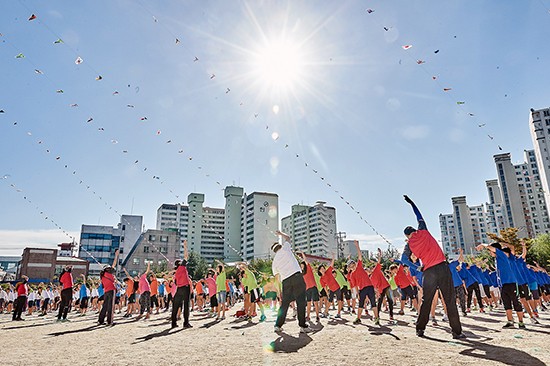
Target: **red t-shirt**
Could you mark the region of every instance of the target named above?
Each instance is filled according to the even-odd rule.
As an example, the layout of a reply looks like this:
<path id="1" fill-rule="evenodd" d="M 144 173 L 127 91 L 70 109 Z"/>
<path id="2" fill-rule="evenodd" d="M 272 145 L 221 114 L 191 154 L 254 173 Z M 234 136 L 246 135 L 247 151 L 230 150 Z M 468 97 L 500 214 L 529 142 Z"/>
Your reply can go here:
<path id="1" fill-rule="evenodd" d="M 341 288 L 340 287 L 333 274 L 332 275 L 333 267 L 329 266 L 326 270 L 324 275 L 320 277 L 320 282 L 322 287 L 327 287 L 328 285 L 329 290 L 334 292 Z"/>
<path id="2" fill-rule="evenodd" d="M 180 265 L 177 269 L 175 275 L 175 279 L 177 286 L 177 287 L 181 287 L 190 285 L 188 274 L 186 266 Z"/>
<path id="3" fill-rule="evenodd" d="M 405 272 L 406 275 L 411 285 L 412 286 L 416 286 L 415 282 L 412 275 L 411 276 L 410 272 Z"/>
<path id="4" fill-rule="evenodd" d="M 109 291 L 114 291 L 115 289 L 115 278 L 112 273 L 104 272 L 104 274 L 101 278 L 101 280 L 104 290 L 105 293 Z"/>
<path id="5" fill-rule="evenodd" d="M 311 288 L 316 287 L 316 283 L 312 268 L 309 263 L 306 264 L 307 268 L 307 271 L 303 276 L 306 286 L 306 289 L 310 289 Z"/>
<path id="6" fill-rule="evenodd" d="M 424 266 L 424 270 L 446 261 L 445 256 L 440 246 L 430 233 L 426 230 L 419 230 L 413 233 L 412 233 L 408 241 L 409 247 L 413 254 L 421 260 Z"/>
<path id="7" fill-rule="evenodd" d="M 28 294 L 28 289 L 27 284 L 23 283 L 20 283 L 18 287 L 17 285 L 17 295 L 20 296 L 27 296 Z"/>
<path id="8" fill-rule="evenodd" d="M 373 285 L 367 273 L 363 267 L 363 265 L 362 261 L 358 261 L 356 269 L 351 273 L 351 278 L 355 286 L 356 287 L 360 290 L 366 287 L 371 286 Z"/>
<path id="9" fill-rule="evenodd" d="M 381 270 L 381 266 L 379 262 L 374 268 L 370 278 L 374 287 L 379 291 L 377 292 L 382 292 L 385 288 L 389 287 L 389 284 L 387 280 Z"/>
<path id="10" fill-rule="evenodd" d="M 60 282 L 63 286 L 63 290 L 68 289 L 73 287 L 73 280 L 72 275 L 70 272 L 66 272 L 61 276 L 60 281 Z"/>
<path id="11" fill-rule="evenodd" d="M 398 270 L 394 278 L 395 281 L 398 287 L 402 289 L 412 285 L 413 281 L 412 283 L 411 281 L 405 272 L 402 265 L 399 265 Z"/>
<path id="12" fill-rule="evenodd" d="M 352 273 L 350 271 L 346 276 L 346 278 L 350 285 L 350 289 L 356 287 L 355 281 L 354 281 L 352 277 Z"/>

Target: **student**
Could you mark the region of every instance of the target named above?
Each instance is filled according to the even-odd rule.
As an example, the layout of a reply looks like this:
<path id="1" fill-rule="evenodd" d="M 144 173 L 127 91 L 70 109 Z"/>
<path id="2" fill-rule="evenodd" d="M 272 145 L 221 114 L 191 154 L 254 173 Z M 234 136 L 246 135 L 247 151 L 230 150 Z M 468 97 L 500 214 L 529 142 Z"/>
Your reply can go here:
<path id="1" fill-rule="evenodd" d="M 307 259 L 304 253 L 302 251 L 301 255 L 303 260 L 300 265 L 301 265 L 301 270 L 306 286 L 306 300 L 307 304 L 306 311 L 306 320 L 310 320 L 311 305 L 313 305 L 315 309 L 316 317 L 316 322 L 319 323 L 320 322 L 319 311 L 319 302 L 320 298 L 318 289 L 314 274 L 314 271 Z"/>
<path id="2" fill-rule="evenodd" d="M 150 271 L 150 262 L 148 262 L 146 271 L 139 277 L 140 306 L 140 311 L 139 315 L 137 319 L 140 319 L 146 312 L 145 320 L 149 319 L 151 311 L 151 288 L 149 283 L 148 278 Z"/>
<path id="3" fill-rule="evenodd" d="M 103 302 L 101 310 L 99 316 L 98 323 L 101 325 L 105 324 L 105 317 L 108 325 L 114 325 L 113 318 L 114 305 L 115 297 L 115 293 L 116 289 L 115 284 L 116 279 L 114 275 L 116 272 L 115 268 L 116 268 L 119 252 L 118 248 L 115 252 L 115 256 L 113 261 L 112 266 L 105 266 L 103 270 L 100 273 L 100 278 L 104 293 L 103 294 Z"/>
<path id="4" fill-rule="evenodd" d="M 187 267 L 188 253 L 187 240 L 184 240 L 184 260 L 179 259 L 174 262 L 175 268 L 175 283 L 173 287 L 176 289 L 173 302 L 171 318 L 172 328 L 177 328 L 177 317 L 178 311 L 183 305 L 183 316 L 184 318 L 183 329 L 192 328 L 192 326 L 189 322 L 189 307 L 191 290 L 190 287 L 191 284 L 189 278 Z"/>
<path id="5" fill-rule="evenodd" d="M 165 306 L 165 298 L 166 294 L 165 287 L 165 281 L 163 281 L 159 283 L 158 290 L 159 309 L 164 309 L 164 311 L 166 311 Z M 158 309 L 157 312 L 158 314 Z"/>
<path id="6" fill-rule="evenodd" d="M 337 309 L 337 314 L 334 318 L 341 319 L 341 312 L 343 307 L 343 303 L 340 285 L 339 285 L 334 276 L 333 273 L 334 258 L 333 258 L 329 267 L 327 269 L 324 264 L 320 265 L 318 269 L 318 272 L 320 276 L 320 280 L 321 284 L 324 288 L 328 289 L 328 303 L 332 305 L 334 297 L 336 297 L 338 306 Z M 327 311 L 328 314 L 328 308 Z"/>
<path id="7" fill-rule="evenodd" d="M 462 267 L 459 261 L 456 260 L 449 263 L 449 269 L 450 269 L 453 281 L 453 285 L 455 289 L 456 296 L 459 301 L 460 306 L 464 317 L 467 315 L 466 311 L 467 311 L 466 307 L 465 292 L 466 288 L 462 279 L 459 273 L 462 271 Z"/>
<path id="8" fill-rule="evenodd" d="M 216 320 L 224 320 L 225 318 L 226 307 L 225 304 L 227 299 L 226 282 L 226 274 L 224 265 L 221 261 L 217 260 L 218 264 L 217 269 L 216 284 L 218 308 L 217 309 L 217 316 Z"/>
<path id="9" fill-rule="evenodd" d="M 348 269 L 351 273 L 351 279 L 359 294 L 359 301 L 357 313 L 357 316 L 353 324 L 360 324 L 362 312 L 364 308 L 367 297 L 369 298 L 370 306 L 374 313 L 374 321 L 376 325 L 380 325 L 379 313 L 379 309 L 376 302 L 375 292 L 374 287 L 370 278 L 363 266 L 362 255 L 359 245 L 359 241 L 355 241 L 354 243 L 356 247 L 358 255 L 358 261 L 349 260 L 347 264 Z M 381 292 L 380 298 L 383 298 L 387 293 L 387 288 Z M 393 318 L 393 305 L 390 303 L 391 314 Z M 380 300 L 380 307 L 382 302 Z"/>
<path id="10" fill-rule="evenodd" d="M 155 273 L 151 273 L 149 277 L 150 282 L 151 296 L 150 302 L 151 306 L 151 312 L 153 309 L 153 305 L 156 309 L 156 314 L 159 314 L 159 301 L 158 297 L 159 297 L 158 293 L 159 283 L 157 279 L 157 277 Z"/>
<path id="11" fill-rule="evenodd" d="M 517 290 L 517 280 L 510 261 L 508 257 L 512 255 L 509 248 L 502 248 L 501 244 L 497 243 L 493 243 L 489 245 L 480 244 L 476 248 L 477 250 L 481 250 L 485 248 L 489 250 L 492 256 L 496 258 L 496 265 L 498 274 L 502 287 L 501 292 L 501 296 L 505 311 L 506 311 L 507 321 L 503 328 L 514 328 L 514 321 L 512 311 L 512 306 L 516 312 L 518 319 L 518 325 L 521 330 L 526 328 L 523 322 L 523 309 L 518 299 Z"/>
<path id="12" fill-rule="evenodd" d="M 88 306 L 88 299 L 89 293 L 88 289 L 86 285 L 86 278 L 85 274 L 81 274 L 82 278 L 83 278 L 83 282 L 81 285 L 79 292 L 79 300 L 80 316 L 85 316 Z"/>
<path id="13" fill-rule="evenodd" d="M 122 316 L 126 318 L 131 316 L 135 309 L 135 294 L 134 283 L 133 279 L 127 271 L 126 268 L 122 268 L 125 273 L 127 277 L 123 279 L 126 286 L 126 290 L 125 294 L 126 294 L 128 300 L 127 303 L 127 309 L 125 315 Z"/>
<path id="14" fill-rule="evenodd" d="M 211 314 L 209 314 L 213 317 L 217 316 L 218 310 L 217 287 L 215 276 L 215 273 L 211 270 L 209 271 L 208 271 L 206 279 L 205 279 L 208 290 L 209 297 L 210 301 L 210 308 Z"/>
<path id="15" fill-rule="evenodd" d="M 27 302 L 28 288 L 28 277 L 24 275 L 22 277 L 22 281 L 17 283 L 15 287 L 15 291 L 17 294 L 17 298 L 14 303 L 14 308 L 15 307 L 12 318 L 12 321 L 21 321 L 25 320 L 21 318 Z"/>
<path id="16" fill-rule="evenodd" d="M 256 303 L 259 303 L 260 311 L 261 312 L 260 321 L 265 321 L 265 316 L 263 306 L 261 303 L 261 288 L 259 288 L 256 277 L 252 271 L 247 267 L 246 263 L 240 263 L 240 267 L 242 272 L 242 282 L 244 287 L 245 299 L 245 311 L 247 315 L 247 318 L 250 322 L 256 314 Z"/>
<path id="17" fill-rule="evenodd" d="M 67 317 L 72 299 L 73 291 L 73 287 L 72 266 L 67 266 L 62 270 L 59 281 L 62 285 L 61 297 L 61 301 L 57 318 L 57 321 L 65 322 L 68 321 Z"/>
<path id="18" fill-rule="evenodd" d="M 197 308 L 198 312 L 203 310 L 204 302 L 204 289 L 202 283 L 202 281 L 198 280 L 200 281 L 196 281 L 195 285 L 196 301 Z"/>
<path id="19" fill-rule="evenodd" d="M 423 263 L 423 299 L 419 316 L 416 323 L 416 335 L 423 338 L 427 322 L 428 322 L 433 298 L 438 288 L 441 292 L 447 307 L 447 313 L 452 330 L 452 335 L 454 339 L 466 338 L 463 334 L 459 316 L 456 304 L 456 296 L 453 284 L 452 276 L 447 264 L 445 256 L 440 246 L 427 229 L 425 222 L 420 212 L 414 203 L 409 197 L 405 195 L 405 201 L 410 204 L 416 216 L 418 223 L 418 229 L 409 226 L 404 229 L 404 233 L 408 240 L 405 250 L 405 253 L 409 258 L 412 253 Z"/>
<path id="20" fill-rule="evenodd" d="M 286 319 L 288 308 L 291 302 L 296 301 L 298 322 L 300 329 L 300 333 L 309 333 L 313 330 L 307 325 L 305 316 L 306 310 L 306 285 L 302 273 L 301 268 L 292 251 L 290 240 L 290 236 L 280 231 L 275 232 L 282 240 L 282 245 L 278 242 L 274 243 L 271 248 L 275 255 L 272 264 L 272 269 L 273 275 L 277 276 L 282 282 L 282 300 L 274 330 L 277 333 L 282 332 L 282 327 Z"/>
<path id="21" fill-rule="evenodd" d="M 401 262 L 394 259 L 389 260 L 395 263 L 389 266 L 390 273 L 401 292 L 401 298 L 399 315 L 404 315 L 404 308 L 408 298 L 411 300 L 415 309 L 418 311 L 419 307 L 418 306 L 417 296 L 413 289 L 412 285 L 409 278 L 406 274 L 404 270 L 404 266 L 401 264 L 395 264 Z"/>

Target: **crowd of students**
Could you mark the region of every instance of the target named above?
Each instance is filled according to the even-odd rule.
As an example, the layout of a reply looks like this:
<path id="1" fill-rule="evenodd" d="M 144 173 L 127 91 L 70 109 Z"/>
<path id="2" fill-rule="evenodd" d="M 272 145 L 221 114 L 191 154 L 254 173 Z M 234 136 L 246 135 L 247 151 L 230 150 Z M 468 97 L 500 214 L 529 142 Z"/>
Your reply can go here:
<path id="1" fill-rule="evenodd" d="M 550 277 L 547 271 L 536 263 L 526 263 L 526 244 L 522 242 L 522 253 L 515 253 L 513 246 L 503 242 L 477 246 L 478 251 L 487 249 L 495 259 L 495 267 L 490 266 L 488 260 L 474 257 L 466 259 L 461 251 L 458 259 L 448 262 L 439 254 L 427 249 L 435 240 L 430 235 L 416 206 L 407 198 L 419 220 L 419 229 L 406 227 L 407 244 L 401 257 L 390 259 L 392 263 L 384 270 L 382 266 L 380 249 L 374 262 L 364 262 L 358 242 L 354 242 L 359 256 L 355 259 L 350 258 L 338 268 L 333 260 L 329 263 L 310 263 L 304 253 L 300 253 L 300 265 L 291 249 L 289 236 L 279 232 L 285 245 L 273 244 L 275 256 L 272 273 L 255 273 L 244 263 L 237 263 L 237 276 L 228 278 L 224 263 L 218 261 L 203 278 L 191 279 L 187 270 L 187 243 L 184 241 L 184 259 L 175 261 L 173 271 L 153 274 L 149 266 L 138 276 L 133 276 L 124 269 L 126 277 L 119 282 L 114 275 L 118 252 L 112 266 L 106 266 L 100 275 L 99 281 L 82 276 L 82 281 L 75 283 L 70 266 L 64 268 L 59 278 L 59 284 L 29 285 L 26 277 L 16 285 L 4 285 L 0 291 L 0 312 L 11 313 L 14 321 L 24 321 L 23 316 L 44 316 L 50 313 L 57 313 L 57 322 L 67 322 L 69 314 L 85 316 L 89 311 L 99 313 L 98 324 L 113 324 L 113 313 L 124 313 L 123 318 L 133 317 L 149 319 L 151 315 L 171 310 L 171 326 L 176 327 L 183 315 L 183 328 L 190 328 L 189 313 L 193 311 L 206 313 L 220 322 L 226 319 L 227 312 L 233 308 L 232 314 L 249 321 L 258 316 L 261 323 L 266 320 L 265 309 L 282 312 L 275 326 L 275 331 L 281 331 L 288 307 L 292 307 L 304 332 L 310 332 L 308 324 L 320 323 L 322 318 L 331 318 L 337 322 L 345 312 L 354 318 L 354 324 L 360 324 L 367 316 L 377 325 L 381 325 L 381 313 L 388 312 L 388 324 L 395 324 L 395 316 L 403 316 L 407 308 L 416 316 L 417 335 L 422 336 L 429 317 L 433 323 L 438 323 L 434 313 L 440 300 L 444 311 L 443 321 L 450 320 L 454 338 L 463 338 L 457 308 L 465 316 L 478 309 L 481 314 L 502 307 L 506 314 L 505 328 L 515 328 L 513 311 L 517 312 L 518 328 L 525 329 L 524 310 L 533 323 L 538 323 L 539 314 L 550 302 Z"/>

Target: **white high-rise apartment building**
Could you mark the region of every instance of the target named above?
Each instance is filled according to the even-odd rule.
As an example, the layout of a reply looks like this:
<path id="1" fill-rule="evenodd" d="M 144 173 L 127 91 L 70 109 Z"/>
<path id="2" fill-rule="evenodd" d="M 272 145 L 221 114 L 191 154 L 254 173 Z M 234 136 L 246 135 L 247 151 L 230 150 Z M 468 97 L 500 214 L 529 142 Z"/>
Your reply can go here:
<path id="1" fill-rule="evenodd" d="M 548 207 L 550 203 L 550 108 L 543 109 L 537 110 L 532 109 L 530 110 L 529 123 L 530 130 L 533 143 L 535 156 L 539 172 L 541 184 L 540 190 L 544 195 L 547 206 L 547 211 L 550 211 Z"/>
<path id="2" fill-rule="evenodd" d="M 507 227 L 515 227 L 519 229 L 518 235 L 521 237 L 534 237 L 539 234 L 549 232 L 550 226 L 547 208 L 537 164 L 534 150 L 525 150 L 525 162 L 518 164 L 512 164 L 510 153 L 494 155 L 494 158 L 497 169 L 498 179 L 501 190 L 503 201 L 502 205 L 505 221 Z"/>
<path id="3" fill-rule="evenodd" d="M 227 186 L 224 191 L 226 201 L 225 208 L 212 208 L 203 206 L 204 200 L 204 195 L 199 193 L 191 193 L 188 197 L 188 205 L 178 204 L 162 204 L 157 211 L 157 230 L 176 229 L 180 231 L 181 239 L 187 239 L 190 250 L 196 252 L 210 262 L 216 259 L 223 259 L 228 262 L 251 260 L 255 258 L 269 258 L 271 244 L 278 239 L 275 233 L 278 229 L 278 195 L 272 193 L 258 192 L 246 195 L 241 187 Z"/>
<path id="4" fill-rule="evenodd" d="M 452 197 L 453 210 L 453 214 L 440 214 L 439 217 L 441 233 L 441 239 L 444 252 L 452 256 L 456 256 L 461 247 L 465 253 L 472 253 L 476 245 L 487 242 L 487 232 L 492 232 L 488 221 L 489 214 L 483 205 L 471 206 L 467 205 L 465 196 Z"/>
<path id="5" fill-rule="evenodd" d="M 179 204 L 162 204 L 157 211 L 157 230 L 179 230 L 181 240 L 187 240 L 189 250 L 198 253 L 208 261 L 224 258 L 224 250 L 225 210 L 222 208 L 214 208 L 203 206 L 204 200 L 204 195 L 199 193 L 192 193 L 187 197 L 188 205 Z"/>
<path id="6" fill-rule="evenodd" d="M 282 219 L 282 231 L 290 235 L 292 239 L 293 245 L 295 250 L 302 251 L 308 254 L 325 257 L 330 257 L 338 253 L 337 239 L 336 211 L 334 207 L 325 206 L 325 202 L 317 202 L 315 206 L 293 205 L 290 215 Z"/>
<path id="7" fill-rule="evenodd" d="M 278 237 L 275 232 L 279 229 L 278 202 L 278 194 L 263 192 L 254 192 L 243 197 L 243 208 L 241 218 L 241 222 L 242 238 L 241 236 L 243 257 L 248 261 L 254 258 L 260 258 L 267 259 L 272 255 L 271 251 L 271 247 L 274 242 L 278 241 Z"/>

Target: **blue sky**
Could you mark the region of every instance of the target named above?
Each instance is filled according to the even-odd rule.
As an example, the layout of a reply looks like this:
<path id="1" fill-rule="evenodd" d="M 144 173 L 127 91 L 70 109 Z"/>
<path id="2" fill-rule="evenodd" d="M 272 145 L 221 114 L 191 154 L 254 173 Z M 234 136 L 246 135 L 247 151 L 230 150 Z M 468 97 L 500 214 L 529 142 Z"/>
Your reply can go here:
<path id="1" fill-rule="evenodd" d="M 380 244 L 380 239 L 343 200 L 347 200 L 380 232 L 401 248 L 403 227 L 415 222 L 412 213 L 401 197 L 406 193 L 417 202 L 435 236 L 439 236 L 438 214 L 451 211 L 450 196 L 467 195 L 470 205 L 486 202 L 484 180 L 496 177 L 492 154 L 511 151 L 514 161 L 522 160 L 523 150 L 532 148 L 528 125 L 529 108 L 548 108 L 549 62 L 550 1 L 419 2 L 399 1 L 300 2 L 290 1 L 134 1 L 118 0 L 69 3 L 61 1 L 5 1 L 0 12 L 0 110 L 0 175 L 7 178 L 0 181 L 0 255 L 19 254 L 26 245 L 50 246 L 67 239 L 56 225 L 77 236 L 82 224 L 116 225 L 119 213 L 143 214 L 147 228 L 155 227 L 156 209 L 163 203 L 183 202 L 191 191 L 205 193 L 207 206 L 224 207 L 222 188 L 235 183 L 248 191 L 278 192 L 281 218 L 289 213 L 291 204 L 324 201 L 337 208 L 338 228 L 370 250 Z M 266 66 L 264 51 L 280 44 L 296 51 Z M 289 76 L 280 68 L 290 63 L 299 70 Z"/>

